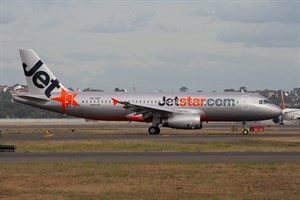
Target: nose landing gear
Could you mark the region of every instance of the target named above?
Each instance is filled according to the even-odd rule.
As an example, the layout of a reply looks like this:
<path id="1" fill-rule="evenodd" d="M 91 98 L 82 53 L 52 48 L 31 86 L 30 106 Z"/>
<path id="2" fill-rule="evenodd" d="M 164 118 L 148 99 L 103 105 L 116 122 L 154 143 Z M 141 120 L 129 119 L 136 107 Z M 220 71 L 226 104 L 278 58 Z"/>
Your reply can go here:
<path id="1" fill-rule="evenodd" d="M 242 134 L 244 135 L 248 135 L 250 130 L 251 129 L 246 126 L 246 122 L 244 122 L 246 121 L 242 122 L 243 127 L 242 130 Z"/>
<path id="2" fill-rule="evenodd" d="M 244 135 L 248 135 L 250 133 L 248 132 L 253 132 L 257 133 L 264 132 L 264 130 L 265 130 L 263 126 L 259 127 L 247 127 L 245 122 L 243 122 L 242 134 Z"/>
<path id="3" fill-rule="evenodd" d="M 250 128 L 243 128 L 242 131 L 243 135 L 248 135 L 249 131 L 248 129 Z"/>

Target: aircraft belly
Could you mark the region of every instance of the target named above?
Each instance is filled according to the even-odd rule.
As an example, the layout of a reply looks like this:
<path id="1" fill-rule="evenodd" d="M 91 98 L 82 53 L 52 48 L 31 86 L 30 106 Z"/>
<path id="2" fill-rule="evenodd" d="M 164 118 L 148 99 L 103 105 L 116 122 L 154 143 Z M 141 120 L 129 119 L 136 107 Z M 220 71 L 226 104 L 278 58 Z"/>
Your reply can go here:
<path id="1" fill-rule="evenodd" d="M 254 121 L 267 119 L 265 115 L 258 115 L 258 113 L 254 110 L 244 110 L 236 108 L 237 109 L 229 108 L 223 109 L 223 110 L 219 108 L 215 109 L 211 108 L 203 111 L 206 113 L 204 119 L 207 119 L 207 121 Z"/>

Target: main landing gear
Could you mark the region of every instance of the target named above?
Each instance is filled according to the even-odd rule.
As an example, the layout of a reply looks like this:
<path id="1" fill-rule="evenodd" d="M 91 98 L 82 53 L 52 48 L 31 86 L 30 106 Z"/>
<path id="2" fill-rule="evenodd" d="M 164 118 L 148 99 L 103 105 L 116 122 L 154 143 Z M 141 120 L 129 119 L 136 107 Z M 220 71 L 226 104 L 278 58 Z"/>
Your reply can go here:
<path id="1" fill-rule="evenodd" d="M 153 116 L 152 126 L 151 127 L 150 126 L 148 130 L 149 134 L 154 135 L 154 134 L 158 135 L 160 132 L 160 128 L 157 126 L 161 123 L 161 119 L 160 116 L 156 115 Z"/>
<path id="2" fill-rule="evenodd" d="M 150 126 L 148 130 L 149 134 L 154 134 L 152 135 L 156 134 L 159 134 L 160 132 L 160 128 L 157 126 L 151 126 L 151 128 Z"/>

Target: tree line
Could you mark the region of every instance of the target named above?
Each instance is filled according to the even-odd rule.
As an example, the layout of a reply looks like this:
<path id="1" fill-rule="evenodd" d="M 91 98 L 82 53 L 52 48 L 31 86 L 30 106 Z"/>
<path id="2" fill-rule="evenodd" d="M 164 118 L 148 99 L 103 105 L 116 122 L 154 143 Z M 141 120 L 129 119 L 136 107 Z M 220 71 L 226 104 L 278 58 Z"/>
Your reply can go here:
<path id="1" fill-rule="evenodd" d="M 70 116 L 66 116 L 61 114 L 48 111 L 22 104 L 17 102 L 13 102 L 12 99 L 12 95 L 8 92 L 0 92 L 0 118 L 70 118 Z"/>

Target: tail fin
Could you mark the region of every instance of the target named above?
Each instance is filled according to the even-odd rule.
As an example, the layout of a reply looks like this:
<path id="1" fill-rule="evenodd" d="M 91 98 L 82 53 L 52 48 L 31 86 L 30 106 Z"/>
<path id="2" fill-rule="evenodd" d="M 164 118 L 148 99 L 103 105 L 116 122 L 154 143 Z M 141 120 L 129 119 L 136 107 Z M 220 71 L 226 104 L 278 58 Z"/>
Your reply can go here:
<path id="1" fill-rule="evenodd" d="M 29 49 L 20 49 L 19 51 L 23 67 L 24 72 L 26 79 L 30 95 L 31 94 L 45 94 L 46 97 L 49 98 L 51 97 L 51 93 L 60 93 L 62 87 L 65 91 L 66 89 L 57 79 L 47 67 L 33 50 Z"/>
<path id="2" fill-rule="evenodd" d="M 283 92 L 281 89 L 281 106 L 282 110 L 285 109 L 285 105 Z"/>

